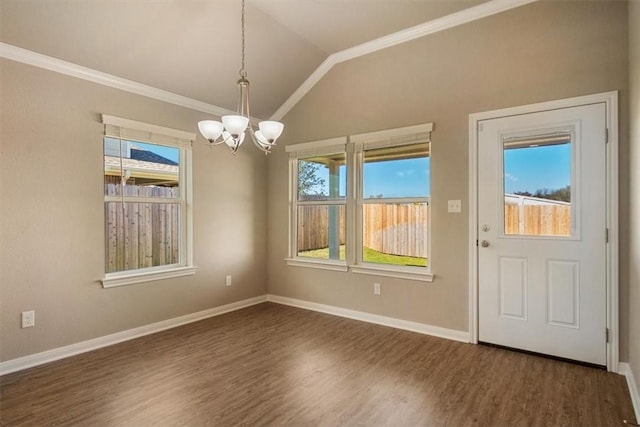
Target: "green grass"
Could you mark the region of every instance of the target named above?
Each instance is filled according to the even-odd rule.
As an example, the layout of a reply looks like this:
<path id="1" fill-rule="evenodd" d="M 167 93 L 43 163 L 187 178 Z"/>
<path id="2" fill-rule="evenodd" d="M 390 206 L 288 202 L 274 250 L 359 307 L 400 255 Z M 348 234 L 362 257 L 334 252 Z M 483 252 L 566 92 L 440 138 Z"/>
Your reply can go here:
<path id="1" fill-rule="evenodd" d="M 411 266 L 426 267 L 428 259 L 424 258 L 397 255 L 382 253 L 366 247 L 364 247 L 363 258 L 365 262 L 379 263 L 396 265 Z"/>
<path id="2" fill-rule="evenodd" d="M 329 259 L 329 248 L 323 248 L 321 249 L 312 250 L 306 251 L 302 251 L 298 253 L 298 256 L 303 257 L 317 258 L 324 259 Z M 346 260 L 345 249 L 345 245 L 341 245 L 339 249 L 339 260 Z"/>
<path id="3" fill-rule="evenodd" d="M 363 257 L 365 262 L 406 266 L 411 266 L 426 267 L 428 262 L 426 258 L 403 256 L 383 253 L 366 247 L 364 249 Z M 297 256 L 324 259 L 329 259 L 329 248 L 319 249 L 299 252 Z M 345 260 L 345 246 L 341 244 L 339 252 L 340 260 Z"/>

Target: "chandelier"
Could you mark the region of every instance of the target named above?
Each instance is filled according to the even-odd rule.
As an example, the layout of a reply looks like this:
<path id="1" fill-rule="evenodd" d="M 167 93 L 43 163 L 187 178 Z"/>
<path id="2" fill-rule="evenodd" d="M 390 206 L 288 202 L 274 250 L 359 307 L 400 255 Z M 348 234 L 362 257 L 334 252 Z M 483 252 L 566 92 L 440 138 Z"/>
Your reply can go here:
<path id="1" fill-rule="evenodd" d="M 267 154 L 271 151 L 277 139 L 282 133 L 285 125 L 276 121 L 261 121 L 258 125 L 258 130 L 254 130 L 251 120 L 249 108 L 249 83 L 245 66 L 245 0 L 241 0 L 241 67 L 239 71 L 240 78 L 237 82 L 238 90 L 237 115 L 226 115 L 221 117 L 221 121 L 211 120 L 198 121 L 198 127 L 201 133 L 208 141 L 211 147 L 224 143 L 231 148 L 234 155 L 245 139 L 245 135 L 247 131 L 257 147 Z"/>

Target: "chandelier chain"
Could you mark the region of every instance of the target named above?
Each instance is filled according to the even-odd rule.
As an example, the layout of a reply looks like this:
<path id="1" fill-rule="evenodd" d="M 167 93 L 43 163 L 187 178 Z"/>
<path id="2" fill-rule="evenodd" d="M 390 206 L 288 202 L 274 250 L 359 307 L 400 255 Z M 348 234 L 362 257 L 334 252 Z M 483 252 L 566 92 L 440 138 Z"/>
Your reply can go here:
<path id="1" fill-rule="evenodd" d="M 241 0 L 241 68 L 239 73 L 242 78 L 244 78 L 248 75 L 245 69 L 245 0 Z"/>

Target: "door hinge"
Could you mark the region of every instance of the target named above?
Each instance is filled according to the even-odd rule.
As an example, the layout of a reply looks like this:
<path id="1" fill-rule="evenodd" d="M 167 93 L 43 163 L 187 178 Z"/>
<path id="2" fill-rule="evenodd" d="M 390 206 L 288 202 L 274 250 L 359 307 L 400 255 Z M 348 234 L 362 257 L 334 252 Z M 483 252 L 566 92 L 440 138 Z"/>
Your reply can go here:
<path id="1" fill-rule="evenodd" d="M 609 132 L 608 128 L 605 128 L 605 143 L 608 143 L 609 141 Z"/>
<path id="2" fill-rule="evenodd" d="M 605 230 L 605 243 L 609 243 L 609 231 L 607 227 Z"/>
<path id="3" fill-rule="evenodd" d="M 609 343 L 609 328 L 606 328 L 605 332 L 606 342 L 607 343 Z"/>
<path id="4" fill-rule="evenodd" d="M 479 241 L 477 238 L 476 242 L 476 246 L 479 246 Z"/>

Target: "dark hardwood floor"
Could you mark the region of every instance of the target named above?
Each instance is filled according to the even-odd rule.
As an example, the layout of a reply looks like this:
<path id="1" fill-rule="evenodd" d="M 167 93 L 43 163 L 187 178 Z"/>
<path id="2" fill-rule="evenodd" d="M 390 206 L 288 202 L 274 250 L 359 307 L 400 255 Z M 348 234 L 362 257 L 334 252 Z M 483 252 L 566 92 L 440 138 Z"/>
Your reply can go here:
<path id="1" fill-rule="evenodd" d="M 601 370 L 485 346 L 475 346 L 270 303 L 266 303 L 6 376 L 0 379 L 0 426 L 227 426 L 244 425 L 345 426 L 622 426 L 622 419 L 635 420 L 624 377 Z"/>

